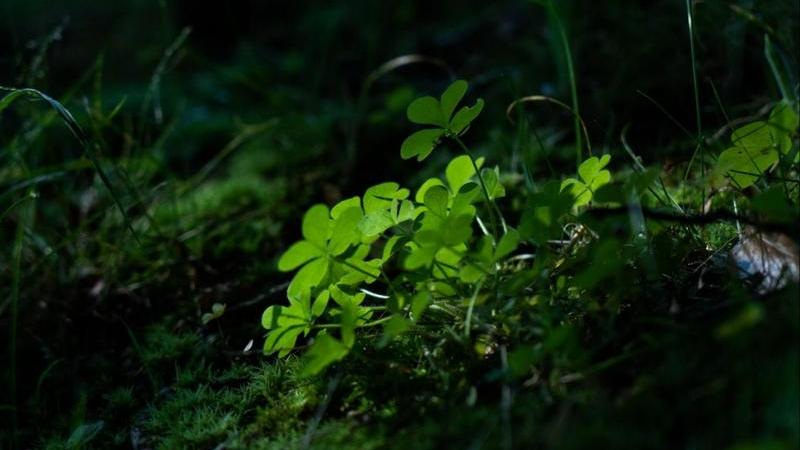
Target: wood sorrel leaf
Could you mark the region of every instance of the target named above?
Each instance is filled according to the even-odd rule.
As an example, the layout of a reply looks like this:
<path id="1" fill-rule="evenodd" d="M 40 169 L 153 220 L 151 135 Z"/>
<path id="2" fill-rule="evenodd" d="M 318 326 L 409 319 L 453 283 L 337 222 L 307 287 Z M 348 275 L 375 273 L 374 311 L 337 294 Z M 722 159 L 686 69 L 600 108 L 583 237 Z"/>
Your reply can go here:
<path id="1" fill-rule="evenodd" d="M 468 85 L 466 81 L 462 80 L 456 80 L 442 93 L 440 103 L 442 115 L 445 122 L 449 122 L 451 117 L 457 106 L 467 91 Z"/>
<path id="2" fill-rule="evenodd" d="M 407 116 L 410 121 L 417 124 L 438 126 L 444 128 L 446 125 L 446 120 L 442 115 L 442 110 L 438 100 L 430 96 L 415 99 L 407 108 Z"/>
<path id="3" fill-rule="evenodd" d="M 282 255 L 278 263 L 278 269 L 284 272 L 291 271 L 313 259 L 322 256 L 323 252 L 319 248 L 307 241 L 303 240 L 295 243 Z"/>
<path id="4" fill-rule="evenodd" d="M 712 183 L 719 184 L 723 176 L 728 176 L 739 188 L 745 188 L 754 184 L 760 176 L 778 162 L 780 141 L 776 139 L 775 131 L 771 125 L 762 121 L 757 121 L 734 130 L 731 137 L 733 147 L 724 150 L 719 157 L 712 176 Z"/>
<path id="5" fill-rule="evenodd" d="M 478 99 L 472 107 L 462 107 L 456 114 L 450 122 L 448 127 L 451 132 L 456 135 L 462 134 L 475 118 L 479 115 L 483 108 L 484 104 L 483 99 Z"/>
<path id="6" fill-rule="evenodd" d="M 446 188 L 442 186 L 433 186 L 425 192 L 424 203 L 428 210 L 439 216 L 446 216 L 449 198 L 449 194 Z"/>
<path id="7" fill-rule="evenodd" d="M 457 193 L 463 185 L 470 181 L 475 174 L 475 170 L 469 155 L 460 155 L 451 160 L 451 162 L 447 165 L 445 173 L 448 184 L 452 193 Z M 476 161 L 476 165 L 480 168 L 482 166 L 484 159 L 479 157 Z"/>
<path id="8" fill-rule="evenodd" d="M 314 342 L 305 355 L 303 368 L 301 372 L 301 376 L 311 376 L 319 373 L 331 364 L 344 358 L 349 351 L 348 347 L 333 337 L 327 334 L 320 334 L 315 338 Z"/>
<path id="9" fill-rule="evenodd" d="M 414 133 L 405 139 L 401 146 L 401 157 L 404 159 L 409 159 L 416 156 L 418 161 L 422 161 L 432 152 L 444 133 L 444 129 L 424 129 Z"/>
<path id="10" fill-rule="evenodd" d="M 326 246 L 326 242 L 328 238 L 330 230 L 330 219 L 328 207 L 322 204 L 318 204 L 311 207 L 304 216 L 302 224 L 302 234 L 306 240 L 323 248 Z"/>

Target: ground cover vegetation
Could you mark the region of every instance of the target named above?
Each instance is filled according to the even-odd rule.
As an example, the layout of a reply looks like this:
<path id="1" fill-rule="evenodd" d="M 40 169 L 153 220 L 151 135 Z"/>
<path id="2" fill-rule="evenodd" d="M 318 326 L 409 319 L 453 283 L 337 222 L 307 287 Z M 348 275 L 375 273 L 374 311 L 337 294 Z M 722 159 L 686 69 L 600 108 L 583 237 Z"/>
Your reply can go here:
<path id="1" fill-rule="evenodd" d="M 1 330 L 0 449 L 345 449 L 422 448 L 792 449 L 800 443 L 800 307 L 798 258 L 800 187 L 798 47 L 800 5 L 775 1 L 690 2 L 656 1 L 647 7 L 619 1 L 400 2 L 390 10 L 378 2 L 200 5 L 190 2 L 4 2 L 0 67 L 0 325 Z"/>

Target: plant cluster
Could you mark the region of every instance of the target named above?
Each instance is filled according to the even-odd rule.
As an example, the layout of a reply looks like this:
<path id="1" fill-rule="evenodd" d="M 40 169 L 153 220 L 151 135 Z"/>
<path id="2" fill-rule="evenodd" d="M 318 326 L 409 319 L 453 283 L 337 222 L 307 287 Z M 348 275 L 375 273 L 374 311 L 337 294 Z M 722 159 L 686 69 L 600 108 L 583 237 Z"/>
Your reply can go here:
<path id="1" fill-rule="evenodd" d="M 446 318 L 450 332 L 468 338 L 475 327 L 492 330 L 491 317 L 476 317 L 475 305 L 502 305 L 501 298 L 530 297 L 534 276 L 514 263 L 535 257 L 516 251 L 526 244 L 544 255 L 552 245 L 561 245 L 560 255 L 566 257 L 595 240 L 589 258 L 597 264 L 576 276 L 574 290 L 589 289 L 615 271 L 622 270 L 627 259 L 647 260 L 647 242 L 640 242 L 632 253 L 614 235 L 599 237 L 589 224 L 591 214 L 581 215 L 593 205 L 630 207 L 634 235 L 646 236 L 642 207 L 657 201 L 683 211 L 664 188 L 662 197 L 656 190 L 659 172 L 645 169 L 622 182 L 612 183 L 609 155 L 587 157 L 577 168 L 577 177 L 544 183 L 524 200 L 526 206 L 516 227 L 508 226 L 497 201 L 506 195 L 498 167 L 486 168 L 484 158 L 476 158 L 461 139 L 483 108 L 483 101 L 457 109 L 469 86 L 462 79 L 448 86 L 439 99 L 429 96 L 416 99 L 407 108 L 408 119 L 415 124 L 433 126 L 411 134 L 401 145 L 401 158 L 424 160 L 444 141 L 453 142 L 463 153 L 447 163 L 444 178 L 429 178 L 414 193 L 392 181 L 368 188 L 363 196 L 348 198 L 329 208 L 321 203 L 310 208 L 302 219 L 302 240 L 293 244 L 281 257 L 277 267 L 284 272 L 297 270 L 287 290 L 289 305 L 272 305 L 263 313 L 262 324 L 268 332 L 263 351 L 284 356 L 297 347 L 301 336 L 312 342 L 306 353 L 305 374 L 314 374 L 346 356 L 357 344 L 357 330 L 382 326 L 381 345 L 406 332 L 423 327 L 426 313 Z M 791 143 L 798 126 L 797 114 L 786 101 L 778 103 L 766 121 L 756 121 L 732 131 L 732 147 L 721 152 L 708 178 L 714 186 L 731 185 L 740 190 L 766 178 L 781 161 L 788 164 L 797 162 L 797 148 Z M 546 270 L 557 272 L 562 259 Z M 790 207 L 781 218 L 792 219 Z M 564 286 L 568 279 L 562 275 L 557 282 Z M 374 286 L 381 286 L 385 293 L 374 293 Z"/>

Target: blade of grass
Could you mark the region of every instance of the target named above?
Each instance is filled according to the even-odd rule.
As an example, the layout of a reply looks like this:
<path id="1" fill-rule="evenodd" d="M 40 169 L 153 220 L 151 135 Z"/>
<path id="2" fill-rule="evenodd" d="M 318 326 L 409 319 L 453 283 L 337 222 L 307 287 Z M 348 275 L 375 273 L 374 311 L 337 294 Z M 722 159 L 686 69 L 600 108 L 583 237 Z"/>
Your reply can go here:
<path id="1" fill-rule="evenodd" d="M 557 30 L 561 45 L 566 66 L 570 89 L 572 108 L 575 114 L 574 121 L 576 164 L 576 168 L 582 163 L 582 138 L 580 132 L 581 122 L 579 122 L 579 114 L 580 112 L 577 91 L 577 83 L 572 54 L 570 45 L 566 30 L 557 9 L 552 0 L 540 1 L 536 2 L 543 5 L 548 12 L 548 16 Z"/>
<path id="2" fill-rule="evenodd" d="M 30 88 L 23 88 L 19 89 L 0 86 L 0 91 L 6 91 L 10 92 L 0 102 L 0 112 L 22 95 L 25 95 L 43 100 L 58 113 L 63 122 L 78 141 L 84 151 L 84 155 L 89 159 L 115 203 L 119 209 L 128 228 L 138 243 L 142 244 L 138 235 L 133 227 L 132 222 L 105 170 L 102 168 L 99 157 L 83 130 L 69 111 L 59 102 L 38 90 Z M 10 100 L 6 100 L 11 96 L 13 96 Z"/>
<path id="3" fill-rule="evenodd" d="M 701 176 L 705 179 L 705 170 L 704 153 L 705 149 L 702 138 L 702 124 L 698 80 L 697 73 L 694 28 L 694 17 L 692 5 L 692 0 L 686 0 L 687 19 L 690 44 L 690 49 L 692 76 L 694 99 L 695 108 L 697 133 L 696 137 L 697 141 L 697 146 L 694 153 L 700 152 L 700 158 Z M 706 198 L 705 184 L 703 182 L 702 187 L 701 207 L 705 204 Z M 696 158 L 693 154 L 690 164 Z"/>

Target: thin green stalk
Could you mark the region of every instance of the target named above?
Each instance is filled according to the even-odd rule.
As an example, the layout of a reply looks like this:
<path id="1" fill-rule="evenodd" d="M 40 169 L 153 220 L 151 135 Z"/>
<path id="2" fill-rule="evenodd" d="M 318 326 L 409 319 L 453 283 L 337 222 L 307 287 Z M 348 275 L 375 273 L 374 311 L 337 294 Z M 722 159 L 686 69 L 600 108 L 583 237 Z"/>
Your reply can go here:
<path id="1" fill-rule="evenodd" d="M 572 108 L 575 112 L 574 123 L 574 130 L 576 142 L 575 148 L 576 154 L 576 167 L 580 166 L 582 159 L 582 147 L 581 126 L 578 118 L 580 114 L 577 90 L 577 85 L 571 50 L 565 29 L 555 8 L 550 0 L 549 3 L 558 28 L 566 61 L 569 79 L 572 101 Z"/>
<path id="2" fill-rule="evenodd" d="M 465 329 L 465 337 L 469 338 L 470 334 L 471 324 L 474 306 L 478 295 L 482 286 L 484 280 L 482 279 L 478 283 L 470 299 L 469 305 L 467 311 L 464 325 Z"/>
<path id="3" fill-rule="evenodd" d="M 694 40 L 693 14 L 691 0 L 686 0 L 687 17 L 690 45 L 691 64 L 693 85 L 696 117 L 696 122 L 698 137 L 702 131 L 702 126 L 700 109 L 699 90 L 696 65 L 696 57 Z"/>
<path id="4" fill-rule="evenodd" d="M 469 150 L 463 142 L 457 136 L 453 136 L 453 140 L 457 143 L 469 158 L 475 171 L 481 187 L 486 207 L 489 209 L 491 222 L 493 239 L 495 244 L 498 242 L 498 227 L 497 223 L 502 217 L 496 204 L 491 198 L 477 163 Z"/>
<path id="5" fill-rule="evenodd" d="M 389 315 L 391 316 L 384 317 L 358 326 L 358 328 L 365 328 L 374 327 L 382 324 L 387 322 L 392 319 L 393 316 Z M 343 326 L 340 324 L 319 324 L 317 325 L 313 325 L 312 328 L 317 329 L 333 329 L 340 328 Z"/>
<path id="6" fill-rule="evenodd" d="M 765 34 L 764 39 L 764 53 L 782 96 L 787 102 L 792 102 L 794 99 L 791 94 L 791 90 L 787 85 L 775 59 L 774 50 L 769 34 Z"/>
<path id="7" fill-rule="evenodd" d="M 20 282 L 21 272 L 21 260 L 23 248 L 25 230 L 30 218 L 30 205 L 20 215 L 17 225 L 12 256 L 12 275 L 9 338 L 9 396 L 12 407 L 12 418 L 11 422 L 12 434 L 12 448 L 16 448 L 16 441 L 18 426 L 17 397 L 16 373 L 17 369 L 16 365 L 17 353 L 16 343 L 18 323 Z"/>
<path id="8" fill-rule="evenodd" d="M 690 44 L 691 65 L 695 108 L 696 118 L 697 136 L 698 148 L 700 152 L 700 164 L 702 177 L 705 178 L 704 147 L 702 140 L 702 124 L 700 107 L 699 90 L 697 74 L 694 32 L 693 15 L 691 0 L 686 0 L 687 19 Z M 702 185 L 702 196 L 701 209 L 705 202 L 705 184 Z M 693 154 L 692 160 L 695 158 Z"/>

